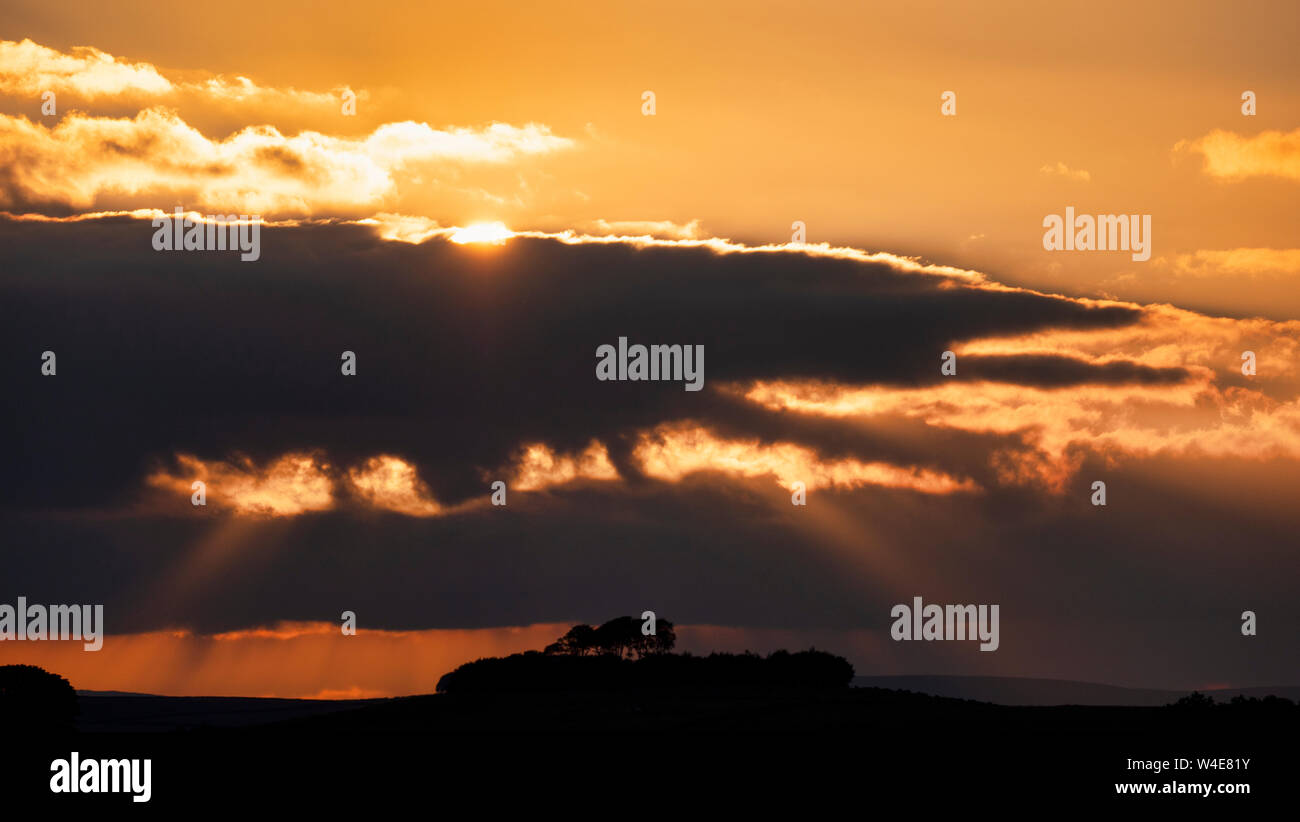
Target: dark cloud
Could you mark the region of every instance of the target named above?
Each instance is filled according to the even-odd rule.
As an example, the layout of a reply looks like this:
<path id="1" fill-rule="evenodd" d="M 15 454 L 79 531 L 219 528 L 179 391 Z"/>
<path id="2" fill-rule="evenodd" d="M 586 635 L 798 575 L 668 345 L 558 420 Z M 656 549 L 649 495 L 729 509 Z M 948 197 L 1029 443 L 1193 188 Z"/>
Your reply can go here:
<path id="1" fill-rule="evenodd" d="M 1047 355 L 977 355 L 961 358 L 961 372 L 966 377 L 1019 384 L 1042 388 L 1064 387 L 1085 384 L 1119 385 L 1124 384 L 1153 385 L 1173 385 L 1187 380 L 1191 375 L 1186 369 L 1178 367 L 1159 368 L 1127 361 L 1112 361 L 1098 364 L 1071 357 Z"/>
<path id="2" fill-rule="evenodd" d="M 454 502 L 482 492 L 482 472 L 505 464 L 522 444 L 541 440 L 561 450 L 582 449 L 594 436 L 619 453 L 629 434 L 664 421 L 693 418 L 714 426 L 764 428 L 760 415 L 715 394 L 721 382 L 810 377 L 862 384 L 919 385 L 937 381 L 940 353 L 960 340 L 1054 328 L 1111 328 L 1136 322 L 1139 311 L 1017 292 L 954 287 L 954 281 L 873 264 L 795 254 L 716 254 L 705 249 L 583 245 L 519 238 L 491 250 L 433 241 L 417 246 L 381 241 L 358 225 L 263 229 L 261 261 L 244 264 L 231 252 L 154 252 L 148 221 L 109 219 L 75 224 L 0 223 L 6 261 L 0 294 L 13 315 L 2 331 L 6 376 L 18 401 L 7 412 L 19 459 L 0 478 L 6 500 L 22 506 L 79 506 L 123 502 L 151 466 L 181 450 L 214 460 L 242 451 L 261 462 L 293 449 L 321 449 L 346 464 L 377 453 L 398 453 L 415 462 L 439 499 Z M 687 392 L 680 383 L 596 381 L 596 348 L 622 336 L 632 343 L 701 344 L 705 350 L 705 391 Z M 1032 358 L 972 359 L 974 371 L 1034 383 L 1054 380 L 1052 363 Z M 1068 362 L 1066 381 L 1149 379 L 1151 370 Z M 855 438 L 858 457 L 877 460 L 896 447 L 866 435 Z M 58 378 L 41 377 L 38 358 L 44 349 L 57 352 Z M 358 376 L 340 375 L 340 355 L 348 349 L 358 356 Z M 847 449 L 843 434 L 818 438 Z"/>

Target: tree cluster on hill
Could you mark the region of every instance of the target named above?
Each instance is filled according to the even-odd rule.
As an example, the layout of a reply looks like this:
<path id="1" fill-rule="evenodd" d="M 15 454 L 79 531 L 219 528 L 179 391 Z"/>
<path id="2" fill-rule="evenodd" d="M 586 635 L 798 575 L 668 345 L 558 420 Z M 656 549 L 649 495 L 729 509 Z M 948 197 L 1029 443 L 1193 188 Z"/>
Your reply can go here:
<path id="1" fill-rule="evenodd" d="M 700 656 L 668 653 L 676 642 L 671 623 L 659 619 L 656 634 L 643 636 L 637 619 L 622 616 L 596 628 L 586 625 L 575 626 L 543 652 L 531 651 L 502 658 L 486 658 L 470 662 L 443 676 L 436 685 L 439 693 L 527 693 L 604 690 L 664 689 L 687 687 L 718 687 L 843 688 L 849 686 L 854 673 L 852 665 L 842 658 L 814 649 L 799 652 L 777 651 L 765 657 L 753 653 Z"/>

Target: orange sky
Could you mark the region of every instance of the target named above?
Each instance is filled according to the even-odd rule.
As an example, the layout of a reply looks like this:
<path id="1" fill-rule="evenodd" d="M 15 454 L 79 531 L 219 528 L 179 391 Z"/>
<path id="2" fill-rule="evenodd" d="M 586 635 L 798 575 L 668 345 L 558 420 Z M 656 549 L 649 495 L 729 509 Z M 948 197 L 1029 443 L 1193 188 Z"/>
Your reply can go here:
<path id="1" fill-rule="evenodd" d="M 924 465 L 828 457 L 793 442 L 725 434 L 687 420 L 631 431 L 629 460 L 649 478 L 674 483 L 704 472 L 775 488 L 839 492 L 867 488 L 969 497 L 997 487 L 1029 486 L 1060 498 L 1084 453 L 1255 460 L 1287 484 L 1300 453 L 1300 381 L 1294 367 L 1300 315 L 1300 90 L 1300 6 L 1293 2 L 889 3 L 434 4 L 393 2 L 374 10 L 340 2 L 157 4 L 10 3 L 0 58 L 0 211 L 65 217 L 101 211 L 191 209 L 293 220 L 361 221 L 385 239 L 418 242 L 434 236 L 500 242 L 512 231 L 573 244 L 629 234 L 729 253 L 805 254 L 884 264 L 914 274 L 953 277 L 955 287 L 1007 292 L 1007 285 L 1142 310 L 1135 325 L 958 341 L 958 357 L 1063 356 L 1090 366 L 1122 365 L 1181 374 L 1179 380 L 1049 387 L 986 380 L 887 389 L 803 381 L 709 385 L 758 409 L 863 426 L 916 422 L 943 434 L 1024 434 L 1031 450 L 991 456 L 997 475 L 985 480 Z M 340 634 L 332 623 L 314 623 L 277 635 L 204 636 L 165 632 L 113 636 L 111 653 L 85 654 L 64 643 L 0 644 L 0 662 L 33 662 L 66 675 L 77 687 L 194 695 L 367 696 L 428 692 L 441 674 L 472 657 L 544 647 L 567 625 Z M 379 451 L 343 465 L 331 454 L 289 450 L 260 463 L 233 455 L 226 462 L 177 451 L 138 488 L 139 511 L 164 511 L 204 479 L 216 514 L 259 523 L 350 506 L 420 519 L 456 516 L 488 502 L 445 503 L 404 456 Z M 509 464 L 486 467 L 522 498 L 572 483 L 623 482 L 599 439 L 567 452 L 526 438 Z M 1151 215 L 1153 254 L 1143 263 L 1124 252 L 1046 252 L 1042 219 L 1065 211 Z M 158 598 L 189 596 L 213 569 L 239 560 L 237 525 L 181 563 L 177 587 Z M 861 535 L 830 506 L 812 528 L 845 547 Z M 755 636 L 686 628 L 697 649 L 740 646 Z M 871 556 L 883 578 L 903 585 L 908 558 Z M 1259 351 L 1258 379 L 1242 379 L 1240 354 Z M 795 220 L 805 224 L 810 245 L 786 249 Z M 880 652 L 871 638 L 839 638 L 863 654 Z M 957 116 L 942 116 L 940 94 L 956 92 Z M 1241 113 L 1243 91 L 1256 94 L 1257 115 Z M 449 228 L 496 221 L 508 226 L 452 233 Z M 44 92 L 57 94 L 57 115 L 41 113 Z M 355 117 L 340 109 L 343 92 L 356 94 Z M 656 114 L 643 115 L 643 92 L 655 93 Z"/>
<path id="2" fill-rule="evenodd" d="M 126 691 L 179 696 L 251 696 L 340 699 L 406 695 L 432 692 L 439 677 L 462 663 L 483 656 L 504 655 L 545 646 L 567 630 L 566 625 L 540 625 L 500 629 L 397 632 L 359 630 L 355 636 L 343 636 L 338 623 L 293 623 L 270 628 L 214 635 L 197 635 L 187 632 L 159 632 L 110 636 L 105 641 L 108 652 L 83 652 L 68 642 L 0 642 L 0 664 L 34 664 L 65 676 L 77 689 Z"/>
<path id="3" fill-rule="evenodd" d="M 543 129 L 508 161 L 404 168 L 395 190 L 379 193 L 353 174 L 306 195 L 299 205 L 311 213 L 397 211 L 455 224 L 500 218 L 512 228 L 570 228 L 618 222 L 655 221 L 749 242 L 786 242 L 794 220 L 806 222 L 809 239 L 922 256 L 1048 289 L 1283 318 L 1300 317 L 1300 245 L 1295 232 L 1300 58 L 1290 42 L 1300 23 L 1295 3 L 1127 3 L 744 3 L 631 5 L 389 4 L 381 15 L 333 3 L 262 4 L 239 1 L 212 8 L 187 5 L 158 16 L 145 2 L 125 2 L 113 16 L 18 3 L 8 16 L 11 30 L 59 52 L 86 45 L 155 70 L 186 92 L 113 95 L 64 103 L 100 116 L 131 117 L 150 104 L 166 105 L 207 140 L 220 141 L 249 124 L 272 124 L 288 138 L 307 128 L 336 139 L 360 139 L 405 121 L 442 129 L 481 129 L 492 123 Z M 1042 218 L 1068 206 L 1082 213 L 1145 213 L 1153 216 L 1154 255 L 1144 264 L 1121 253 L 1050 253 L 1041 249 Z M 102 191 L 98 206 L 195 204 L 220 192 L 177 191 L 177 180 L 160 180 L 152 192 Z M 263 93 L 203 92 L 213 77 L 249 78 Z M 356 117 L 345 117 L 323 101 L 345 86 L 361 95 Z M 23 88 L 4 108 L 40 120 L 36 96 Z M 256 19 L 236 37 L 216 36 L 228 20 Z M 940 116 L 940 93 L 957 92 L 957 116 Z M 1257 94 L 1257 115 L 1246 117 L 1240 110 L 1244 90 Z M 641 94 L 657 94 L 656 116 L 641 115 Z"/>

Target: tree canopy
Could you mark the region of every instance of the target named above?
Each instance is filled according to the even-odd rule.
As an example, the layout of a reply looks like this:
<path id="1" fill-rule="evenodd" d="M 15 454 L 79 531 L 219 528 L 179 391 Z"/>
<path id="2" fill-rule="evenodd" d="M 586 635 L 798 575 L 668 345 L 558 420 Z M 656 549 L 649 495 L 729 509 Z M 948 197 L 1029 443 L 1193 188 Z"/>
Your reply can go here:
<path id="1" fill-rule="evenodd" d="M 17 728 L 69 728 L 79 711 L 76 691 L 65 678 L 31 665 L 0 665 L 0 732 Z"/>
<path id="2" fill-rule="evenodd" d="M 643 632 L 643 622 L 631 616 L 622 616 L 610 620 L 595 628 L 586 624 L 575 625 L 567 633 L 545 648 L 544 653 L 551 655 L 578 656 L 607 655 L 623 658 L 641 658 L 654 654 L 670 652 L 677 643 L 673 623 L 664 619 L 655 619 L 655 633 Z"/>

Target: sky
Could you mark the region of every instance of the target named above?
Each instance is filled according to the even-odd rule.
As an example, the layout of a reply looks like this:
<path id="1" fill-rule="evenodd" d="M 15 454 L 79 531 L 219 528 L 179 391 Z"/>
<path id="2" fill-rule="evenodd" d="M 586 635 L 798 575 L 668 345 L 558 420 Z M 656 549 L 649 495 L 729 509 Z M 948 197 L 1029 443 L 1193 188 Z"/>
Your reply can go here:
<path id="1" fill-rule="evenodd" d="M 127 1 L 110 17 L 91 4 L 16 2 L 0 34 L 0 342 L 6 460 L 0 461 L 1 602 L 104 603 L 109 637 L 97 653 L 66 642 L 0 642 L 0 662 L 40 663 L 84 688 L 215 695 L 380 696 L 431 691 L 439 674 L 476 657 L 542 647 L 570 625 L 650 610 L 677 623 L 680 647 L 695 651 L 820 647 L 847 656 L 860 674 L 1032 675 L 1166 689 L 1298 682 L 1295 542 L 1300 451 L 1300 252 L 1296 231 L 1300 112 L 1295 4 L 738 4 L 680 5 L 387 4 L 381 13 L 333 3 L 156 7 Z M 920 595 L 928 603 L 998 603 L 1001 645 L 890 640 L 890 608 Z M 630 343 L 703 346 L 703 383 L 598 380 L 599 348 Z M 1071 213 L 1149 217 L 1149 260 L 1127 250 L 1049 250 L 1044 220 Z M 156 250 L 156 223 L 177 210 L 257 221 L 259 253 Z M 357 636 L 338 630 L 343 610 L 357 614 Z M 1242 636 L 1245 610 L 1258 614 L 1258 634 Z M 206 506 L 190 503 L 195 480 L 206 485 Z"/>

